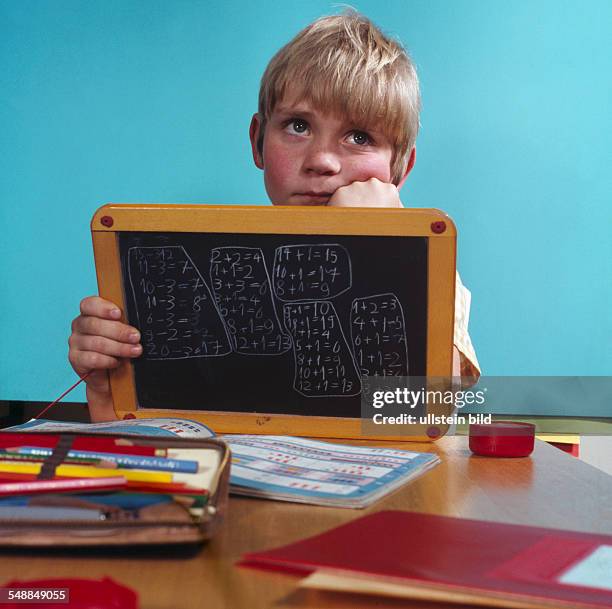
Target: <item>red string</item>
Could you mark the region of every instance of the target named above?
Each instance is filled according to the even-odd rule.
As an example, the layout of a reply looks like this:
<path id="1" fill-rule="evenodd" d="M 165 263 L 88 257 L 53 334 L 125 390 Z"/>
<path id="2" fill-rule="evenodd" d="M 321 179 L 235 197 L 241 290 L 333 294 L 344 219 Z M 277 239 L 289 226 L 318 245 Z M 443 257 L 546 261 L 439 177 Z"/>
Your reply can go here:
<path id="1" fill-rule="evenodd" d="M 83 381 L 88 377 L 91 371 L 79 378 L 79 380 L 75 383 L 55 400 L 43 409 L 43 411 L 38 414 L 35 418 L 36 419 L 40 418 L 44 413 L 61 400 L 69 393 L 74 389 Z"/>

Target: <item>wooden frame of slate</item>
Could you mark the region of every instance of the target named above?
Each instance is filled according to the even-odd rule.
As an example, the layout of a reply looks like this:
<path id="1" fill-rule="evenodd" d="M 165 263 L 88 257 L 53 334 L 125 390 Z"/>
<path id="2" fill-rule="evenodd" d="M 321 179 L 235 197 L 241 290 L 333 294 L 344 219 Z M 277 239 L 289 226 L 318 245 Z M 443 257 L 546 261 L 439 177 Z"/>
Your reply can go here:
<path id="1" fill-rule="evenodd" d="M 124 321 L 140 328 L 144 353 L 137 361 L 124 361 L 109 376 L 117 416 L 156 417 L 178 416 L 201 421 L 218 433 L 264 433 L 336 438 L 377 438 L 389 440 L 430 440 L 443 436 L 449 426 L 413 425 L 410 436 L 365 431 L 360 420 L 359 397 L 362 375 L 388 375 L 393 365 L 402 374 L 449 378 L 452 373 L 455 279 L 456 231 L 452 219 L 436 209 L 384 209 L 275 206 L 112 204 L 101 207 L 93 217 L 91 227 L 100 296 L 121 306 Z M 433 405 L 426 412 L 449 415 L 453 405 Z"/>

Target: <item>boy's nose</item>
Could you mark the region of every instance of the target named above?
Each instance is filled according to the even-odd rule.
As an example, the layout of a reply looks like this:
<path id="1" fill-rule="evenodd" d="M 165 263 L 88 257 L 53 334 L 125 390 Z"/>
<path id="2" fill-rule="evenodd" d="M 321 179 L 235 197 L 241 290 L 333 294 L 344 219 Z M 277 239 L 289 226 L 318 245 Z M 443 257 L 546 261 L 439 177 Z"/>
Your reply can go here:
<path id="1" fill-rule="evenodd" d="M 339 157 L 330 147 L 317 145 L 311 147 L 307 152 L 304 161 L 304 170 L 308 173 L 313 173 L 321 175 L 334 175 L 340 172 L 341 166 Z"/>

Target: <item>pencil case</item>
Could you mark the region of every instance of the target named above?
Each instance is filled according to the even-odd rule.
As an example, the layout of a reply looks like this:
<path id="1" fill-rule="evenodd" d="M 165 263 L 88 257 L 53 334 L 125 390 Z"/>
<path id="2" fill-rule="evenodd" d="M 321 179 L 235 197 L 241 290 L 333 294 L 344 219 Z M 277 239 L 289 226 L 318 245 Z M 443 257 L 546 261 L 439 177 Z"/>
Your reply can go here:
<path id="1" fill-rule="evenodd" d="M 227 508 L 230 466 L 230 450 L 223 441 L 215 438 L 197 439 L 174 437 L 135 436 L 131 434 L 105 434 L 85 435 L 77 433 L 26 433 L 0 432 L 0 449 L 5 456 L 11 455 L 9 445 L 25 451 L 20 445 L 30 444 L 47 456 L 34 467 L 41 471 L 35 476 L 18 473 L 32 468 L 27 461 L 17 461 L 17 467 L 11 467 L 13 462 L 2 461 L 0 504 L 0 547 L 79 547 L 142 546 L 164 544 L 200 544 L 211 538 L 221 525 Z M 80 466 L 77 458 L 70 455 L 84 454 L 76 449 L 91 446 L 99 448 L 101 442 L 113 443 L 116 452 L 128 452 L 138 450 L 182 455 L 180 463 L 190 462 L 191 457 L 198 463 L 196 481 L 205 480 L 204 489 L 190 479 L 188 485 L 173 480 L 178 477 L 189 478 L 186 474 L 157 473 L 134 468 L 120 471 L 127 479 L 126 486 L 113 491 L 83 489 L 73 492 L 37 491 L 35 486 L 52 487 L 54 482 L 70 480 L 66 475 L 67 468 Z M 104 476 L 106 461 L 102 460 L 102 468 L 94 473 L 102 482 L 111 478 Z M 160 458 L 163 462 L 177 460 Z"/>

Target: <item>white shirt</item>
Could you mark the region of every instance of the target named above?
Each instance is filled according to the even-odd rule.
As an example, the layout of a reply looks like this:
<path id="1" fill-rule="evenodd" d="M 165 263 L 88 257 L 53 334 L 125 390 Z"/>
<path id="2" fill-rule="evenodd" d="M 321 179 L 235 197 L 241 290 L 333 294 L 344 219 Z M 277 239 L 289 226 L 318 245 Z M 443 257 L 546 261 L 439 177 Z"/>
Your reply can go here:
<path id="1" fill-rule="evenodd" d="M 460 366 L 461 376 L 474 377 L 478 378 L 480 375 L 480 366 L 470 337 L 468 332 L 468 328 L 471 300 L 471 293 L 463 284 L 457 272 L 456 277 L 455 310 L 454 339 L 454 344 L 457 348 L 460 354 Z"/>

